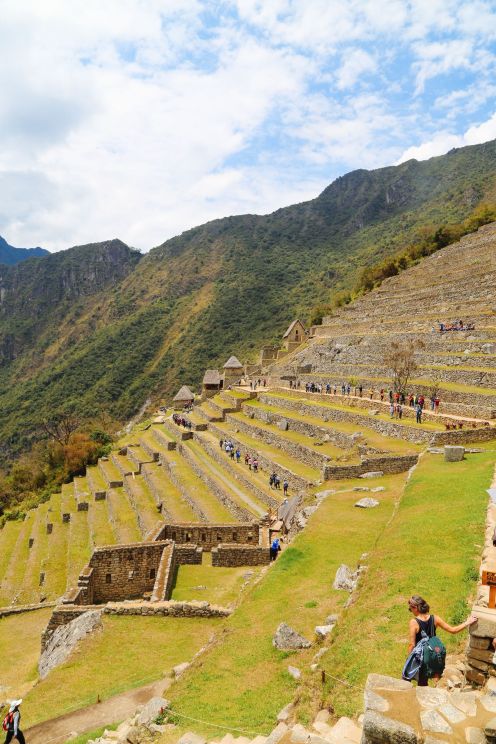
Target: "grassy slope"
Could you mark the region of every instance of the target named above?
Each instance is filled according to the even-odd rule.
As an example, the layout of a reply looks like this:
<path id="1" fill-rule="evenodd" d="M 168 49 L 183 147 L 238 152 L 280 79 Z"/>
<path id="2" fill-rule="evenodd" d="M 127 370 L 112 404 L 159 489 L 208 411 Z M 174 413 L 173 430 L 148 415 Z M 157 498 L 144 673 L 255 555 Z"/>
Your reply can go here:
<path id="1" fill-rule="evenodd" d="M 329 613 L 337 610 L 345 600 L 342 592 L 332 591 L 330 587 L 337 568 L 343 561 L 354 566 L 363 552 L 371 549 L 377 536 L 392 513 L 394 500 L 400 495 L 405 475 L 380 479 L 387 489 L 381 496 L 381 507 L 375 510 L 360 510 L 353 508 L 358 494 L 349 492 L 337 494 L 326 500 L 310 520 L 307 527 L 266 573 L 262 581 L 251 590 L 238 610 L 227 622 L 219 643 L 204 657 L 197 662 L 193 671 L 185 676 L 169 692 L 174 708 L 181 713 L 219 724 L 268 733 L 272 728 L 275 715 L 293 696 L 296 684 L 287 672 L 288 664 L 304 667 L 309 664 L 315 649 L 293 655 L 273 649 L 272 638 L 278 624 L 284 620 L 311 639 L 315 625 L 321 624 Z M 204 733 L 213 736 L 215 729 L 205 729 Z M 351 481 L 348 485 L 363 484 L 363 481 Z"/>
<path id="2" fill-rule="evenodd" d="M 84 640 L 66 663 L 56 669 L 44 680 L 38 683 L 27 696 L 24 704 L 29 713 L 29 721 L 31 725 L 96 702 L 98 696 L 103 700 L 126 690 L 146 684 L 170 673 L 173 666 L 189 660 L 208 640 L 220 621 L 213 619 L 202 620 L 170 618 L 103 616 L 104 630 L 96 633 Z"/>
<path id="3" fill-rule="evenodd" d="M 51 613 L 51 609 L 45 609 L 11 616 L 0 619 L 0 655 L 2 662 L 1 682 L 2 688 L 2 699 L 22 697 L 37 678 L 37 666 L 39 654 L 41 634 L 46 626 Z"/>
<path id="4" fill-rule="evenodd" d="M 330 679 L 326 698 L 332 704 L 338 715 L 356 713 L 362 708 L 362 686 L 368 673 L 377 672 L 399 676 L 406 653 L 409 616 L 406 605 L 410 595 L 419 593 L 427 599 L 435 613 L 456 624 L 464 620 L 469 609 L 465 601 L 473 589 L 483 541 L 487 495 L 496 458 L 495 451 L 469 455 L 461 463 L 445 463 L 441 456 L 424 455 L 407 486 L 395 519 L 381 537 L 371 560 L 356 603 L 350 608 L 337 628 L 330 651 L 324 658 L 322 666 L 331 674 L 359 687 L 353 690 Z M 441 631 L 449 651 L 460 647 L 466 639 L 466 633 L 453 637 Z"/>

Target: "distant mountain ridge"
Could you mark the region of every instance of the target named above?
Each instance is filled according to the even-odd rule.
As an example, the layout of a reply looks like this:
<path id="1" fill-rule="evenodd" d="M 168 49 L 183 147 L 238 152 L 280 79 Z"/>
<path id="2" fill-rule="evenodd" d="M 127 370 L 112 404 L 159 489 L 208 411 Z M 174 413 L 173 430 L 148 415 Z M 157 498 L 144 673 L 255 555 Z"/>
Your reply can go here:
<path id="1" fill-rule="evenodd" d="M 40 247 L 30 248 L 17 248 L 12 246 L 0 235 L 0 264 L 9 265 L 14 265 L 30 258 L 44 256 L 50 252 Z"/>
<path id="2" fill-rule="evenodd" d="M 5 460 L 30 445 L 39 435 L 42 419 L 64 409 L 76 410 L 82 418 L 94 418 L 101 411 L 124 423 L 149 399 L 174 394 L 182 384 L 198 386 L 205 369 L 222 365 L 233 353 L 242 361 L 255 358 L 261 345 L 277 341 L 295 316 L 307 320 L 312 308 L 355 286 L 360 270 L 398 253 L 424 230 L 461 222 L 483 201 L 496 202 L 496 140 L 480 145 L 465 147 L 426 161 L 411 161 L 373 171 L 357 170 L 335 180 L 317 198 L 263 215 L 241 215 L 215 220 L 185 232 L 142 255 L 116 240 L 55 252 L 42 261 L 27 261 L 14 266 L 0 266 L 0 458 Z"/>

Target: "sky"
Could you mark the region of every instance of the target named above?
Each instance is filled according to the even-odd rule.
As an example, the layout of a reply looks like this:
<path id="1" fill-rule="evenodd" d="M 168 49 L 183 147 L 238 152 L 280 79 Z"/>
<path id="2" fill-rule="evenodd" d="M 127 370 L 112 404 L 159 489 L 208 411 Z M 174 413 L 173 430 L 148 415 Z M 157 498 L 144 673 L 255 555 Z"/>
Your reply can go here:
<path id="1" fill-rule="evenodd" d="M 116 237 L 144 251 L 189 228 L 215 218 L 240 213 L 264 213 L 317 196 L 335 178 L 355 168 L 376 168 L 413 158 L 426 159 L 457 147 L 496 139 L 496 4 L 495 0 L 69 0 L 0 0 L 0 233 L 13 245 L 25 247 L 40 245 L 52 251 Z"/>

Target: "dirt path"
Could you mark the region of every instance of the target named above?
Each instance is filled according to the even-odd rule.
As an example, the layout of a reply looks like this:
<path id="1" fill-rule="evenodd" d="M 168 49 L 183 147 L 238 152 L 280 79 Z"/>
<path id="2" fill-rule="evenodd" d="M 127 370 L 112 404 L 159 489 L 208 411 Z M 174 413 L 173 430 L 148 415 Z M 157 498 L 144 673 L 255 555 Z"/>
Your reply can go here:
<path id="1" fill-rule="evenodd" d="M 170 679 L 163 679 L 142 687 L 114 696 L 100 703 L 86 707 L 36 725 L 24 731 L 26 739 L 30 744 L 62 744 L 67 741 L 72 732 L 79 734 L 92 731 L 106 725 L 118 723 L 131 716 L 137 707 L 147 702 L 154 696 L 161 696 L 170 683 Z"/>

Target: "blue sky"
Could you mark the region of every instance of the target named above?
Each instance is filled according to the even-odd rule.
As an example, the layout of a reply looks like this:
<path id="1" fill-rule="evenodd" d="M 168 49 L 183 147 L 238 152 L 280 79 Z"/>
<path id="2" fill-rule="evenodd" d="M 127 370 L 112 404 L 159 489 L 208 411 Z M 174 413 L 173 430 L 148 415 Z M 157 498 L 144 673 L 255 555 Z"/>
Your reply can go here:
<path id="1" fill-rule="evenodd" d="M 144 251 L 179 232 L 216 217 L 247 212 L 263 213 L 315 196 L 335 178 L 355 168 L 375 168 L 413 158 L 424 159 L 457 147 L 496 138 L 496 4 L 485 0 L 234 0 L 70 0 L 0 0 L 0 140 L 0 233 L 14 245 L 41 245 L 53 250 L 116 236 Z"/>

